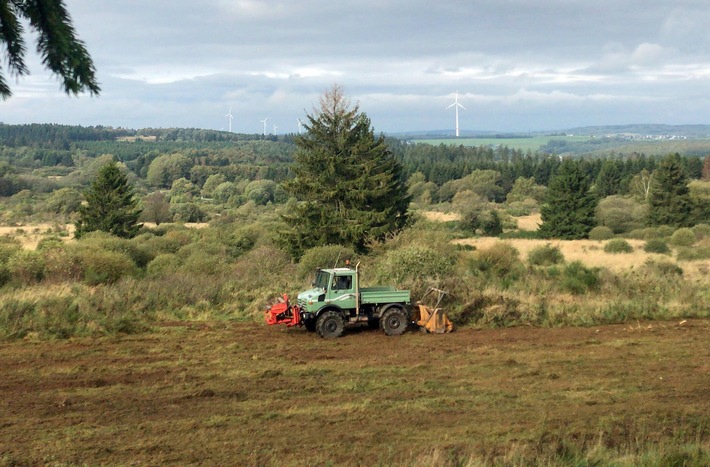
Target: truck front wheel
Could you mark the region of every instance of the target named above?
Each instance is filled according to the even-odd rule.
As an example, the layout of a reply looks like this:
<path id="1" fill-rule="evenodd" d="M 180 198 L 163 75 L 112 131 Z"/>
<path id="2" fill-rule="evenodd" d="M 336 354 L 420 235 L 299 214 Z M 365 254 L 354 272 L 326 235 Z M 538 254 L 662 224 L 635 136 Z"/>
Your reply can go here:
<path id="1" fill-rule="evenodd" d="M 316 329 L 319 335 L 323 338 L 337 338 L 343 335 L 344 329 L 344 321 L 341 314 L 335 311 L 325 311 L 317 320 L 316 325 Z"/>
<path id="2" fill-rule="evenodd" d="M 401 335 L 405 332 L 408 326 L 408 318 L 405 311 L 398 307 L 393 307 L 386 310 L 382 315 L 380 319 L 380 327 L 386 335 L 391 336 Z"/>

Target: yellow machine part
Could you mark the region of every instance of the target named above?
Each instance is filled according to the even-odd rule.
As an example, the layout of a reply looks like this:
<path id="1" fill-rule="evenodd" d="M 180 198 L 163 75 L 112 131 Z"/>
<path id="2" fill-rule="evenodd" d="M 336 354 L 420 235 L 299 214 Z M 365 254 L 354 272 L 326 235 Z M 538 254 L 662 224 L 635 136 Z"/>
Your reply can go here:
<path id="1" fill-rule="evenodd" d="M 414 308 L 414 320 L 416 324 L 431 333 L 447 333 L 453 331 L 453 325 L 445 313 L 441 308 L 431 309 L 423 304 L 417 304 Z"/>

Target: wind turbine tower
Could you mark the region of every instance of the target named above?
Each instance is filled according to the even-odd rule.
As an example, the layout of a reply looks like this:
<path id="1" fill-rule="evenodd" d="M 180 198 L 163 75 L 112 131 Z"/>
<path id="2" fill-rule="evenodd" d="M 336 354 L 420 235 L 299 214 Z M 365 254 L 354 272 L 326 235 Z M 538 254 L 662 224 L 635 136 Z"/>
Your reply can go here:
<path id="1" fill-rule="evenodd" d="M 261 120 L 259 121 L 263 123 L 263 136 L 267 135 L 266 134 L 266 122 L 268 118 L 268 116 Z"/>
<path id="2" fill-rule="evenodd" d="M 231 113 L 231 106 L 228 113 L 228 114 L 225 115 L 226 118 L 228 118 L 229 125 L 229 132 L 232 132 L 232 122 L 233 116 Z"/>
<path id="3" fill-rule="evenodd" d="M 298 134 L 301 134 L 302 125 L 303 123 L 301 119 L 299 118 L 297 118 L 298 132 Z"/>
<path id="4" fill-rule="evenodd" d="M 456 92 L 455 97 L 455 102 L 448 106 L 447 109 L 453 107 L 455 108 L 455 135 L 458 139 L 459 135 L 459 108 L 466 110 L 466 108 L 458 102 L 458 92 Z"/>

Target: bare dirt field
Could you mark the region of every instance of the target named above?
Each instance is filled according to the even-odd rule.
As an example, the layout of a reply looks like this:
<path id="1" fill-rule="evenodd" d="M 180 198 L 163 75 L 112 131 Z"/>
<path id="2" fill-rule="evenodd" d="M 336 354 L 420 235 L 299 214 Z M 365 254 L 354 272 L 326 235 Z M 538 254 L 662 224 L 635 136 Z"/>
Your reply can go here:
<path id="1" fill-rule="evenodd" d="M 708 447 L 710 440 L 710 321 L 690 320 L 565 329 L 463 329 L 448 335 L 426 335 L 415 332 L 391 339 L 377 331 L 355 330 L 336 340 L 324 340 L 302 330 L 250 324 L 213 324 L 163 323 L 152 334 L 59 341 L 23 341 L 0 344 L 0 464 L 104 465 L 173 464 L 246 465 L 432 465 L 437 458 L 452 461 L 505 459 L 515 455 L 569 449 L 571 445 L 637 451 L 674 439 Z"/>

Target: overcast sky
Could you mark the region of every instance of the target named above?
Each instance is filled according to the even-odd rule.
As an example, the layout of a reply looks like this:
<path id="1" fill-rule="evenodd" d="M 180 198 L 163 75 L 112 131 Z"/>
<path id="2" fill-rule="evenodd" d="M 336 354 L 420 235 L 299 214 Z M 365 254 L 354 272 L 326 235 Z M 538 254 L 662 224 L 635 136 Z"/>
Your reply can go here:
<path id="1" fill-rule="evenodd" d="M 335 82 L 369 115 L 377 132 L 454 129 L 454 94 L 459 93 L 461 129 L 506 131 L 551 130 L 590 125 L 640 123 L 690 124 L 710 122 L 710 1 L 702 0 L 370 0 L 65 0 L 77 31 L 95 61 L 102 90 L 100 97 L 69 97 L 61 92 L 58 80 L 42 68 L 34 49 L 35 35 L 28 37 L 27 61 L 32 75 L 10 81 L 14 96 L 0 103 L 0 121 L 7 123 L 54 123 L 129 127 L 188 127 L 228 130 L 228 109 L 233 114 L 232 131 L 261 134 L 267 116 L 267 134 L 296 132 L 298 119 L 311 112 L 320 95 Z"/>

